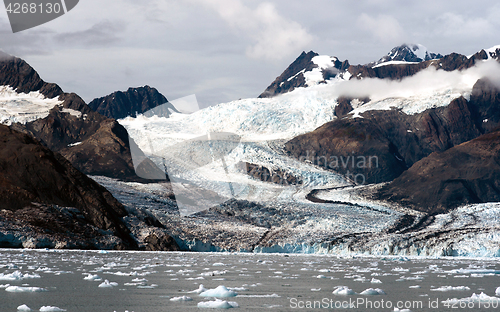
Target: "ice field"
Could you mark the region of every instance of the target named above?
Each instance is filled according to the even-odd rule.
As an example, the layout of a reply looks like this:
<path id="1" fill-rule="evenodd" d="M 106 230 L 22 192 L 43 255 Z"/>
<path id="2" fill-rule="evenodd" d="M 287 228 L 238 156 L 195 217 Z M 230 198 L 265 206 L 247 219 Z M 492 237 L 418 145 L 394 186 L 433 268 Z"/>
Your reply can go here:
<path id="1" fill-rule="evenodd" d="M 407 309 L 411 311 L 489 311 L 500 308 L 500 262 L 493 258 L 365 257 L 343 257 L 331 255 L 300 255 L 233 253 L 141 252 L 63 251 L 35 250 L 1 250 L 0 265 L 0 297 L 2 301 L 1 311 L 29 311 L 110 312 L 209 311 L 213 308 L 243 311 L 285 311 L 318 309 L 357 311 L 395 311 Z"/>

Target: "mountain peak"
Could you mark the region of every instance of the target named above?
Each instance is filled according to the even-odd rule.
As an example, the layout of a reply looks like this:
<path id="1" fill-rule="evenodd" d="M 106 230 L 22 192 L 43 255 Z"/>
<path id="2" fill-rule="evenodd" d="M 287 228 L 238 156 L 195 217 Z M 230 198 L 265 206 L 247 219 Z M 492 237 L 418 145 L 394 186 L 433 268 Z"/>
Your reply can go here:
<path id="1" fill-rule="evenodd" d="M 431 52 L 424 46 L 420 44 L 405 44 L 395 47 L 385 56 L 370 65 L 374 66 L 383 63 L 392 61 L 413 62 L 419 62 L 442 58 L 442 54 Z"/>

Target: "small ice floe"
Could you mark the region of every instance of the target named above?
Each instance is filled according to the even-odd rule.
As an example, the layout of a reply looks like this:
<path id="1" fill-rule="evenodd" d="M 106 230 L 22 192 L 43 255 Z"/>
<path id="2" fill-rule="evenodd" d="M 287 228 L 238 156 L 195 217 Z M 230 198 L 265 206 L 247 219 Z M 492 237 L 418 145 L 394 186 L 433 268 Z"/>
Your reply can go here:
<path id="1" fill-rule="evenodd" d="M 356 293 L 351 289 L 346 286 L 337 286 L 332 293 L 335 295 L 344 295 L 342 296 L 349 295 L 355 295 Z"/>
<path id="2" fill-rule="evenodd" d="M 362 295 L 367 295 L 371 296 L 376 295 L 386 295 L 386 294 L 382 289 L 376 288 L 377 289 L 371 288 L 369 288 L 360 293 Z"/>
<path id="3" fill-rule="evenodd" d="M 10 284 L 0 284 L 0 289 L 2 289 L 6 288 L 10 286 Z"/>
<path id="4" fill-rule="evenodd" d="M 316 277 L 316 278 L 320 279 L 324 279 L 328 278 L 324 275 L 318 275 L 314 277 Z"/>
<path id="5" fill-rule="evenodd" d="M 311 291 L 316 292 L 322 291 L 321 290 L 321 288 L 312 288 Z"/>
<path id="6" fill-rule="evenodd" d="M 178 302 L 185 301 L 190 301 L 194 300 L 190 297 L 186 296 L 179 296 L 181 297 L 176 297 L 170 298 L 170 301 Z"/>
<path id="7" fill-rule="evenodd" d="M 228 287 L 229 290 L 236 291 L 236 292 L 241 291 L 248 291 L 248 288 L 242 287 Z"/>
<path id="8" fill-rule="evenodd" d="M 422 287 L 419 285 L 412 285 L 414 286 L 409 286 L 410 289 L 418 289 Z"/>
<path id="9" fill-rule="evenodd" d="M 100 276 L 91 274 L 86 272 L 87 276 L 83 278 L 84 280 L 91 281 L 102 281 L 102 278 Z"/>
<path id="10" fill-rule="evenodd" d="M 97 287 L 104 288 L 111 288 L 119 285 L 117 284 L 119 283 L 113 282 L 108 282 L 110 281 L 106 279 L 103 283 L 99 284 L 99 286 Z"/>
<path id="11" fill-rule="evenodd" d="M 404 309 L 394 308 L 394 311 L 397 312 L 413 312 L 409 309 Z"/>
<path id="12" fill-rule="evenodd" d="M 410 269 L 406 269 L 401 267 L 396 267 L 392 269 L 392 271 L 397 272 L 408 272 L 409 270 Z"/>
<path id="13" fill-rule="evenodd" d="M 58 312 L 67 311 L 67 310 L 59 308 L 60 307 L 52 306 L 42 306 L 39 311 L 42 312 Z"/>
<path id="14" fill-rule="evenodd" d="M 238 299 L 239 297 L 256 298 L 277 298 L 282 297 L 275 293 L 271 294 L 259 295 L 238 295 Z"/>
<path id="15" fill-rule="evenodd" d="M 32 287 L 14 286 L 10 286 L 4 289 L 8 292 L 42 292 L 47 291 L 46 289 L 38 287 Z"/>
<path id="16" fill-rule="evenodd" d="M 451 291 L 466 291 L 470 290 L 470 288 L 466 286 L 455 286 L 457 287 L 451 286 L 442 286 L 442 287 L 431 289 L 429 290 L 432 291 L 448 292 Z"/>
<path id="17" fill-rule="evenodd" d="M 24 305 L 21 305 L 17 307 L 17 311 L 25 312 L 29 312 L 32 311 L 31 308 L 29 308 L 26 304 L 22 304 Z"/>
<path id="18" fill-rule="evenodd" d="M 495 295 L 500 296 L 500 287 L 497 287 L 495 291 Z"/>
<path id="19" fill-rule="evenodd" d="M 240 306 L 235 302 L 225 301 L 218 299 L 214 300 L 216 301 L 207 301 L 199 302 L 197 306 L 200 308 L 212 308 L 223 309 L 236 308 Z"/>
<path id="20" fill-rule="evenodd" d="M 159 285 L 155 284 L 150 284 L 152 285 L 140 285 L 136 287 L 139 289 L 154 289 Z"/>
<path id="21" fill-rule="evenodd" d="M 212 264 L 212 266 L 225 266 L 225 264 L 223 263 L 216 263 Z"/>
<path id="22" fill-rule="evenodd" d="M 216 270 L 215 271 L 207 272 L 200 273 L 200 274 L 198 275 L 207 277 L 210 276 L 218 276 L 223 275 L 227 273 L 227 270 L 221 270 L 223 271 Z"/>
<path id="23" fill-rule="evenodd" d="M 198 289 L 191 291 L 187 292 L 190 293 L 195 293 L 200 294 L 207 291 L 208 289 L 205 288 L 203 284 L 200 284 Z"/>
<path id="24" fill-rule="evenodd" d="M 8 274 L 0 273 L 0 280 L 7 281 L 11 281 L 22 280 L 27 279 L 40 278 L 40 275 L 36 274 L 37 273 L 33 274 L 26 273 L 24 274 L 20 271 L 16 271 Z"/>
<path id="25" fill-rule="evenodd" d="M 229 290 L 229 289 L 222 285 L 221 285 L 216 288 L 207 290 L 201 293 L 200 292 L 200 296 L 205 297 L 211 297 L 224 298 L 233 297 L 237 296 L 237 293 L 233 291 Z"/>
<path id="26" fill-rule="evenodd" d="M 372 278 L 371 281 L 372 284 L 378 284 L 382 283 L 382 281 L 378 279 L 374 278 Z"/>

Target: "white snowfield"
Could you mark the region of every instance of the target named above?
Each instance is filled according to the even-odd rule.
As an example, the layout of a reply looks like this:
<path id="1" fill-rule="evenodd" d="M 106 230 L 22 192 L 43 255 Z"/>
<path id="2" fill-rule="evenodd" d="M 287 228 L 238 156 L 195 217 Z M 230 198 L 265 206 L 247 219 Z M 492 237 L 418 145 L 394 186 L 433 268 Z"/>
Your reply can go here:
<path id="1" fill-rule="evenodd" d="M 23 124 L 47 117 L 52 108 L 63 103 L 56 98 L 49 99 L 39 92 L 17 93 L 11 86 L 0 86 L 0 123 L 6 125 L 10 125 L 13 123 L 19 123 Z M 67 109 L 63 111 L 72 114 L 77 114 L 76 111 Z"/>

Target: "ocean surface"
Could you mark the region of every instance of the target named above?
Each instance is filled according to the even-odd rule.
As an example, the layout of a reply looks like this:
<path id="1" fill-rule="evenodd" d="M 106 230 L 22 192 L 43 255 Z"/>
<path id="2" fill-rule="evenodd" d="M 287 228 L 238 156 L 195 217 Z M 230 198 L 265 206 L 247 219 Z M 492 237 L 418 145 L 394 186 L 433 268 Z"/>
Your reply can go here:
<path id="1" fill-rule="evenodd" d="M 489 311 L 500 310 L 500 290 L 497 296 L 495 291 L 500 285 L 500 260 L 492 258 L 440 258 L 386 257 L 342 257 L 330 255 L 227 253 L 147 252 L 24 250 L 1 249 L 0 254 L 0 311 L 7 312 L 29 307 L 33 311 L 106 312 L 210 311 L 217 310 L 209 307 L 223 307 L 241 311 L 295 311 L 299 310 L 394 311 Z"/>

